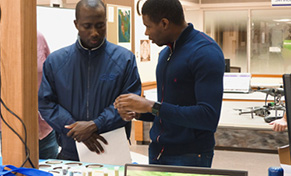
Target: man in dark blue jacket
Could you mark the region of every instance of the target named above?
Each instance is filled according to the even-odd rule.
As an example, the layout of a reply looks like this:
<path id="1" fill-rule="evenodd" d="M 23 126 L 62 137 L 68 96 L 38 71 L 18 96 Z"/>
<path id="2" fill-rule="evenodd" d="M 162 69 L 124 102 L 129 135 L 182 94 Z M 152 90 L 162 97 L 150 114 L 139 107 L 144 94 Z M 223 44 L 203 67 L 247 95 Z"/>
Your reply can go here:
<path id="1" fill-rule="evenodd" d="M 211 167 L 215 142 L 214 137 L 214 133 L 217 127 L 220 115 L 223 91 L 224 57 L 222 51 L 215 41 L 205 34 L 194 29 L 192 24 L 187 24 L 185 21 L 182 7 L 179 0 L 147 0 L 142 7 L 142 14 L 143 22 L 146 27 L 145 35 L 148 35 L 151 40 L 159 46 L 168 45 L 160 53 L 156 71 L 158 102 L 154 102 L 133 94 L 122 95 L 117 98 L 114 105 L 120 113 L 124 113 L 128 111 L 134 111 L 137 113 L 145 113 L 140 115 L 140 120 L 153 121 L 153 125 L 150 131 L 150 137 L 152 141 L 149 147 L 149 164 L 158 164 Z M 123 118 L 125 120 L 130 120 L 135 116 Z"/>
<path id="2" fill-rule="evenodd" d="M 75 44 L 61 49 L 50 54 L 44 64 L 42 82 L 39 91 L 39 110 L 45 120 L 57 131 L 60 136 L 60 144 L 62 149 L 58 156 L 59 159 L 73 160 L 77 161 L 79 160 L 75 144 L 75 141 L 82 142 L 92 151 L 100 153 L 104 151 L 98 140 L 100 140 L 106 144 L 106 140 L 99 134 L 125 126 L 128 122 L 123 121 L 116 109 L 114 109 L 113 102 L 120 94 L 132 93 L 140 95 L 141 85 L 134 54 L 126 49 L 108 42 L 105 37 L 106 31 L 106 10 L 102 0 L 81 0 L 76 7 L 76 19 L 74 22 L 79 33 L 78 38 Z M 127 113 L 121 114 L 121 116 L 126 117 Z"/>

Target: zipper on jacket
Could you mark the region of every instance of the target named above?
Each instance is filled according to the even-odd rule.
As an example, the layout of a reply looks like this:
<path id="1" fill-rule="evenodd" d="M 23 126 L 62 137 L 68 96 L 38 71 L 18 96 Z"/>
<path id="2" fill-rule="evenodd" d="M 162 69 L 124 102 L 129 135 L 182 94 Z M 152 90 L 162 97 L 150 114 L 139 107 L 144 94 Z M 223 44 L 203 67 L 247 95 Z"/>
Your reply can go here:
<path id="1" fill-rule="evenodd" d="M 165 74 L 167 67 L 168 63 L 170 60 L 173 53 L 173 49 L 175 45 L 175 43 L 174 41 L 173 48 L 169 46 L 170 50 L 170 53 L 167 59 L 167 62 L 163 72 L 163 77 L 162 90 L 162 94 L 161 103 L 163 102 L 164 98 L 164 86 Z M 160 119 L 161 131 L 159 135 L 157 136 L 156 140 L 159 144 L 159 140 L 161 135 L 164 131 L 162 124 L 162 119 Z M 159 160 L 164 151 L 164 145 L 156 158 L 156 160 Z"/>
<path id="2" fill-rule="evenodd" d="M 167 62 L 163 72 L 163 76 L 162 87 L 162 91 L 161 104 L 163 102 L 164 98 L 164 79 L 165 81 L 164 77 L 165 79 L 165 74 L 169 60 L 170 60 L 173 52 L 172 53 L 172 49 L 170 46 L 170 53 L 167 59 Z M 163 127 L 161 132 L 157 137 L 156 139 L 158 143 L 159 141 L 159 139 L 163 131 Z M 162 128 L 162 121 L 160 118 L 160 124 Z"/>
<path id="3" fill-rule="evenodd" d="M 167 62 L 169 62 L 171 58 L 172 54 L 172 52 L 171 52 L 168 57 Z"/>
<path id="4" fill-rule="evenodd" d="M 169 56 L 168 56 L 166 65 L 163 72 L 163 76 L 162 89 L 162 95 L 161 102 L 163 102 L 164 96 L 164 82 L 165 78 L 164 80 L 165 76 L 165 73 L 168 63 L 170 60 L 173 53 L 173 49 L 174 48 L 175 44 L 174 42 L 173 47 L 172 49 L 171 45 L 170 47 L 169 45 L 170 52 Z"/>
<path id="5" fill-rule="evenodd" d="M 173 53 L 176 43 L 176 41 L 172 44 L 174 45 L 169 45 L 170 51 L 170 53 L 168 57 L 167 62 L 169 62 Z"/>
<path id="6" fill-rule="evenodd" d="M 91 63 L 90 65 L 91 57 L 91 51 L 89 51 L 89 55 L 88 66 L 88 73 L 87 77 L 88 75 L 87 86 L 87 103 L 86 107 L 87 111 L 87 115 L 86 117 L 88 121 L 90 117 L 89 112 L 89 102 L 90 88 L 90 70 L 91 66 L 90 68 Z"/>
<path id="7" fill-rule="evenodd" d="M 157 160 L 159 160 L 164 150 L 164 147 L 163 147 L 159 154 L 157 158 Z"/>

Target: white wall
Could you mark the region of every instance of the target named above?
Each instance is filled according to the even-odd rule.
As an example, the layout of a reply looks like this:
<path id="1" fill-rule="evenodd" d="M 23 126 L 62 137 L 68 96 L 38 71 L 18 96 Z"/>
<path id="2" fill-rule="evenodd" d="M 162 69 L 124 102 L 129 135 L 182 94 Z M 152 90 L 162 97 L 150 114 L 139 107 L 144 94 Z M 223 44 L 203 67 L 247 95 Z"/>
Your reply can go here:
<path id="1" fill-rule="evenodd" d="M 74 25 L 75 14 L 75 10 L 73 9 L 54 8 L 37 6 L 37 27 L 38 31 L 42 33 L 46 39 L 49 46 L 51 52 L 64 47 L 72 44 L 76 41 L 78 32 Z"/>
<path id="2" fill-rule="evenodd" d="M 151 60 L 146 62 L 141 62 L 140 59 L 140 40 L 148 40 L 148 36 L 145 36 L 145 26 L 144 26 L 142 21 L 142 17 L 138 15 L 136 11 L 135 12 L 135 53 L 137 61 L 138 68 L 142 83 L 156 81 L 155 73 L 157 64 L 158 58 L 159 53 L 163 47 L 159 47 L 155 44 L 151 43 L 150 50 L 151 48 Z M 135 6 L 136 8 L 137 1 L 138 0 L 135 0 Z"/>
<path id="3" fill-rule="evenodd" d="M 191 23 L 193 24 L 195 29 L 201 31 L 203 31 L 203 11 L 201 10 L 190 10 L 184 9 L 184 11 L 185 19 L 187 23 Z"/>

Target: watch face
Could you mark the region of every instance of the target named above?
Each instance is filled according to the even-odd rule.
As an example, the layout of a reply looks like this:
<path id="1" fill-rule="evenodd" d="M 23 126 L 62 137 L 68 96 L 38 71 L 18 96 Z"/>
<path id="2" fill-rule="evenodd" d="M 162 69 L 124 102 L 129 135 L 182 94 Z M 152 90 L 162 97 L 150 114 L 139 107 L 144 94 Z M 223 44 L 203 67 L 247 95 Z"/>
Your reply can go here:
<path id="1" fill-rule="evenodd" d="M 155 102 L 152 108 L 152 114 L 156 116 L 159 116 L 159 112 L 161 105 L 161 103 L 159 102 Z"/>

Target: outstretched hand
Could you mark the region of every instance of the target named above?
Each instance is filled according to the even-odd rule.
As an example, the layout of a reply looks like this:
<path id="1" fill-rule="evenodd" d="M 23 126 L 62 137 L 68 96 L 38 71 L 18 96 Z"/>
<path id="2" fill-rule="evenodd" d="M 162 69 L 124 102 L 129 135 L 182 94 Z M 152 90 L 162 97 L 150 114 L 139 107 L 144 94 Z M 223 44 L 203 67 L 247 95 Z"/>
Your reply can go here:
<path id="1" fill-rule="evenodd" d="M 269 123 L 269 124 L 274 126 L 273 127 L 272 129 L 275 131 L 279 132 L 284 131 L 287 127 L 287 121 L 283 118 L 279 119 L 278 119 Z"/>

